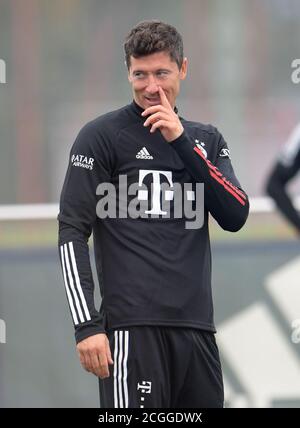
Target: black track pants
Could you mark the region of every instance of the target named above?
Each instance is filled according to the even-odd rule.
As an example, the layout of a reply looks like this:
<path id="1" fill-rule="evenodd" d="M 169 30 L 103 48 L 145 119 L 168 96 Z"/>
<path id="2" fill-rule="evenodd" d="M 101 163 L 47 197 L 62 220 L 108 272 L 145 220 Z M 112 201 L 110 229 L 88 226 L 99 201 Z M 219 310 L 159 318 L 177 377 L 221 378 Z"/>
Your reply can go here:
<path id="1" fill-rule="evenodd" d="M 213 333 L 197 329 L 177 327 L 145 326 L 134 326 L 111 331 L 108 335 L 114 365 L 110 366 L 110 377 L 103 380 L 99 379 L 100 395 L 100 403 L 102 408 L 197 408 L 223 407 L 224 398 L 222 374 L 218 350 Z"/>

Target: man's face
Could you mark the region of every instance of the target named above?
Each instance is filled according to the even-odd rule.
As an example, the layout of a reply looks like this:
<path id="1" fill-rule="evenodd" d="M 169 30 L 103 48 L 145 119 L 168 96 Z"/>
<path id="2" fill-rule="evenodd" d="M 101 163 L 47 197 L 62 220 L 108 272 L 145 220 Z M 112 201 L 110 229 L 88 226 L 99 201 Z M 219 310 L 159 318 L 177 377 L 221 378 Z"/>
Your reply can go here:
<path id="1" fill-rule="evenodd" d="M 173 109 L 175 106 L 176 98 L 178 95 L 180 88 L 180 80 L 185 79 L 187 70 L 187 60 L 185 57 L 180 71 L 176 62 L 172 61 L 168 52 L 158 52 L 138 58 L 130 57 L 130 66 L 128 74 L 128 79 L 132 86 L 134 99 L 139 106 L 145 109 L 154 105 L 160 104 L 160 98 L 158 90 L 159 85 L 164 91 Z"/>

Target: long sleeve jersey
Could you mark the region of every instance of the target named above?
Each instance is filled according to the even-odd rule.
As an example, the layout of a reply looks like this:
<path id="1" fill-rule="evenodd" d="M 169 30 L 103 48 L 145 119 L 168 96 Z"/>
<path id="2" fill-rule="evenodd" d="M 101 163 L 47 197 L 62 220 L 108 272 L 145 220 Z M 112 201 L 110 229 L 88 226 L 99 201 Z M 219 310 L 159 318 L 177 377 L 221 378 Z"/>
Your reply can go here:
<path id="1" fill-rule="evenodd" d="M 300 125 L 299 123 L 295 129 L 294 129 L 280 154 L 279 158 L 273 168 L 267 180 L 266 191 L 272 197 L 280 211 L 300 233 L 300 216 L 298 212 L 295 208 L 287 191 L 287 184 L 296 176 L 300 169 Z"/>
<path id="2" fill-rule="evenodd" d="M 66 292 L 75 328 L 75 337 L 78 342 L 91 335 L 131 325 L 150 325 L 192 327 L 215 332 L 211 284 L 211 255 L 208 225 L 208 216 L 210 212 L 222 228 L 229 231 L 237 231 L 243 226 L 248 216 L 249 202 L 233 171 L 226 142 L 215 127 L 180 119 L 184 128 L 183 134 L 173 142 L 167 144 L 159 130 L 151 134 L 143 125 L 145 119 L 141 115 L 143 109 L 134 101 L 127 106 L 101 116 L 85 125 L 79 133 L 71 150 L 68 169 L 61 195 L 59 219 L 59 249 Z M 95 258 L 102 302 L 99 310 L 94 307 L 94 286 L 89 257 L 88 240 L 93 232 Z M 192 213 L 202 221 L 192 222 Z"/>

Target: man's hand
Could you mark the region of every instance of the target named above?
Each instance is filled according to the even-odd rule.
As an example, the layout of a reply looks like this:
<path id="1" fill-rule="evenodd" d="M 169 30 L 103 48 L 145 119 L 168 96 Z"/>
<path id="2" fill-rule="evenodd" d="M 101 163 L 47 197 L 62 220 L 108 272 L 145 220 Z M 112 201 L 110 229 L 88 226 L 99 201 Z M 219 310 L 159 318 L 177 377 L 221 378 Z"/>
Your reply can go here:
<path id="1" fill-rule="evenodd" d="M 79 356 L 81 364 L 87 371 L 94 374 L 102 379 L 109 377 L 109 369 L 108 364 L 112 365 L 114 363 L 112 359 L 111 354 L 108 338 L 105 333 L 101 333 L 89 337 L 83 340 L 77 344 L 77 349 Z"/>
<path id="2" fill-rule="evenodd" d="M 142 116 L 146 116 L 150 115 L 144 123 L 144 126 L 152 125 L 150 131 L 152 133 L 158 128 L 167 142 L 171 142 L 178 138 L 182 134 L 184 130 L 179 118 L 172 108 L 162 88 L 158 85 L 161 100 L 161 104 L 149 107 L 143 111 Z"/>

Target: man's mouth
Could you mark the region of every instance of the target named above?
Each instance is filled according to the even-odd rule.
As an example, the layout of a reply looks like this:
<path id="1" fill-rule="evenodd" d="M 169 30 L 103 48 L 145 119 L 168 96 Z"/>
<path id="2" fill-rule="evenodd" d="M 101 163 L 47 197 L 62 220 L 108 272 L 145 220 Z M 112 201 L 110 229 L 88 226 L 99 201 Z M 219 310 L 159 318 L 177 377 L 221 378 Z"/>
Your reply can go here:
<path id="1" fill-rule="evenodd" d="M 145 100 L 146 99 L 148 103 L 153 104 L 159 104 L 160 102 L 160 96 L 150 97 L 145 96 Z"/>

